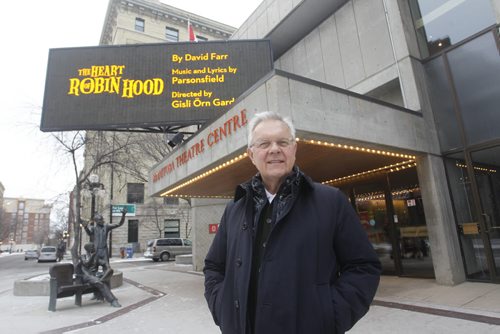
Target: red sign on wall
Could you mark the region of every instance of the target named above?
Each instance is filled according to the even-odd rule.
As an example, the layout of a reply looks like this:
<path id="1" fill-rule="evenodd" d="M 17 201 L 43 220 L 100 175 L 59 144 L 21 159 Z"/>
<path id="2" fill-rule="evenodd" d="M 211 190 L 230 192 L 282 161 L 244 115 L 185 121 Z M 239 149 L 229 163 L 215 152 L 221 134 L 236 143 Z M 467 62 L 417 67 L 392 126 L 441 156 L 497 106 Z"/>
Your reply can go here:
<path id="1" fill-rule="evenodd" d="M 213 234 L 217 233 L 219 225 L 220 224 L 209 224 L 209 234 Z"/>

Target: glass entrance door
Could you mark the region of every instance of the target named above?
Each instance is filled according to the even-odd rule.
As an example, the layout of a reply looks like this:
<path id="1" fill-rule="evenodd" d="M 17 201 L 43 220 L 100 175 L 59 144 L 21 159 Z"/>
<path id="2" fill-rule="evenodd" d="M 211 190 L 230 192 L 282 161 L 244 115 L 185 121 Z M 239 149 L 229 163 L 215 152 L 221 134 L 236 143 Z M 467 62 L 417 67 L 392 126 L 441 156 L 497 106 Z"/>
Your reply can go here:
<path id="1" fill-rule="evenodd" d="M 415 168 L 411 168 L 379 176 L 370 180 L 360 181 L 354 184 L 350 184 L 349 190 L 345 189 L 346 193 L 350 193 L 350 198 L 359 216 L 361 223 L 368 235 L 369 239 L 379 256 L 384 274 L 428 278 L 434 277 L 434 272 L 422 201 Z"/>
<path id="2" fill-rule="evenodd" d="M 393 250 L 398 248 L 394 225 L 390 219 L 392 215 L 387 208 L 386 194 L 385 189 L 384 179 L 379 180 L 373 180 L 369 183 L 358 184 L 351 188 L 351 202 L 354 203 L 354 207 L 360 219 L 360 221 L 381 261 L 384 274 L 396 275 L 400 275 L 400 265 L 394 257 L 398 252 Z"/>
<path id="3" fill-rule="evenodd" d="M 454 154 L 452 159 L 445 159 L 447 172 L 454 205 L 455 213 L 467 278 L 473 280 L 490 282 L 494 281 L 499 282 L 500 266 L 500 146 L 471 152 L 469 160 L 461 153 Z"/>
<path id="4" fill-rule="evenodd" d="M 479 214 L 482 244 L 485 249 L 481 252 L 484 254 L 490 276 L 493 281 L 500 281 L 500 146 L 470 153 L 471 157 L 474 175 L 475 187 L 477 190 L 476 195 L 479 199 L 479 206 L 478 210 Z M 480 246 L 481 242 L 476 245 Z"/>

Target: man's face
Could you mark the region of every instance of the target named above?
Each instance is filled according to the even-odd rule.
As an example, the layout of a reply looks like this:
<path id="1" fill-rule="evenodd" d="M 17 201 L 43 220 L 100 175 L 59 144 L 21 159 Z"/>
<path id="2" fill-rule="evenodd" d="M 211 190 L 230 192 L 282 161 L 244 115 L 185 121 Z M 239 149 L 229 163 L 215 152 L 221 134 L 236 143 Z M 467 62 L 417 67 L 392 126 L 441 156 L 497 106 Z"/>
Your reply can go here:
<path id="1" fill-rule="evenodd" d="M 295 163 L 296 143 L 292 137 L 289 129 L 287 125 L 280 121 L 274 120 L 264 120 L 256 126 L 253 132 L 253 140 L 247 152 L 252 162 L 260 173 L 266 188 L 271 185 L 278 186 L 291 171 Z"/>
<path id="2" fill-rule="evenodd" d="M 99 225 L 103 225 L 104 222 L 102 216 L 98 215 L 100 216 L 96 216 L 95 218 L 95 222 Z"/>
<path id="3" fill-rule="evenodd" d="M 85 247 L 84 247 L 87 252 L 90 253 L 90 254 L 95 252 L 95 248 L 94 244 L 89 244 L 91 243 L 87 244 L 86 243 Z"/>

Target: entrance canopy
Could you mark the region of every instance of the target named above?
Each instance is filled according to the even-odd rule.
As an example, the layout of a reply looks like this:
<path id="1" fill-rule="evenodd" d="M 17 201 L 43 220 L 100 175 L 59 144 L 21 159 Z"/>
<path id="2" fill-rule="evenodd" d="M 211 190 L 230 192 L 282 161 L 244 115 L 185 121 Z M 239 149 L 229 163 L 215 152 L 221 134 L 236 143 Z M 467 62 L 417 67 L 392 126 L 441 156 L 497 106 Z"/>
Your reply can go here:
<path id="1" fill-rule="evenodd" d="M 348 91 L 314 82 L 281 72 L 274 72 L 241 97 L 230 111 L 201 130 L 180 146 L 150 171 L 149 193 L 154 196 L 200 197 L 211 198 L 232 198 L 236 185 L 249 179 L 257 171 L 246 154 L 248 120 L 258 111 L 273 110 L 291 118 L 295 125 L 298 139 L 297 165 L 314 180 L 335 186 L 377 173 L 395 171 L 415 166 L 415 153 L 430 151 L 427 139 L 418 135 L 424 134 L 425 124 L 420 114 L 403 108 L 376 101 Z"/>

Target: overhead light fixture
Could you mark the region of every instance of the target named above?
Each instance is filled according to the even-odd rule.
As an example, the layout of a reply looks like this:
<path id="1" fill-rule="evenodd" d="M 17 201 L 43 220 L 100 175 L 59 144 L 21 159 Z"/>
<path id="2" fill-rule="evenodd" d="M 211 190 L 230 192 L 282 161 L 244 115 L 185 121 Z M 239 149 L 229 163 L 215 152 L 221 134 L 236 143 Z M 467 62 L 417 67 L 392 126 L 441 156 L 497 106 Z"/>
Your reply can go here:
<path id="1" fill-rule="evenodd" d="M 166 143 L 173 148 L 182 142 L 184 138 L 184 134 L 179 132 L 171 139 Z"/>

